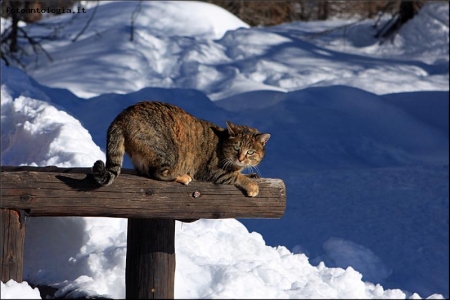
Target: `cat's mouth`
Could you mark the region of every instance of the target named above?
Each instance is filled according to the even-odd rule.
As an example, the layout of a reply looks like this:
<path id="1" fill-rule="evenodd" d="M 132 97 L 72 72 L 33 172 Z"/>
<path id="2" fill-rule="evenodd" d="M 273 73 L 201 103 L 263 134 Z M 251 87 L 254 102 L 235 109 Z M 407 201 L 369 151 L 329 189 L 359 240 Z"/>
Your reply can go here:
<path id="1" fill-rule="evenodd" d="M 243 162 L 238 161 L 240 160 L 235 160 L 234 165 L 240 167 L 248 167 L 249 165 L 250 164 Z"/>

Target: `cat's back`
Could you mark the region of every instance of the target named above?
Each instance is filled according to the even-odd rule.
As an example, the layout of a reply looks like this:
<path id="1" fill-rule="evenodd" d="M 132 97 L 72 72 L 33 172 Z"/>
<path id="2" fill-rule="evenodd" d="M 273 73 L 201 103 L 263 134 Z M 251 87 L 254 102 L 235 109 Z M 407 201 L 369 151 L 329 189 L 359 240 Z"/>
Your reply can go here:
<path id="1" fill-rule="evenodd" d="M 133 136 L 134 141 L 143 135 L 151 135 L 156 139 L 168 138 L 175 140 L 179 143 L 187 143 L 213 130 L 224 130 L 213 123 L 198 118 L 192 115 L 181 108 L 171 104 L 158 101 L 141 101 L 127 108 L 120 113 L 113 122 L 110 129 L 116 128 L 120 128 L 126 138 Z"/>
<path id="2" fill-rule="evenodd" d="M 156 101 L 141 101 L 123 110 L 116 118 L 113 122 L 127 128 L 136 126 L 140 127 L 144 126 L 161 127 L 176 126 L 181 123 L 184 125 L 190 126 L 189 122 L 197 122 L 201 123 L 202 121 L 193 116 L 177 106 L 167 103 Z"/>
<path id="3" fill-rule="evenodd" d="M 125 109 L 116 117 L 115 122 L 128 121 L 126 122 L 141 121 L 149 121 L 157 123 L 170 120 L 173 121 L 178 117 L 194 117 L 189 114 L 179 107 L 171 104 L 158 101 L 142 101 L 130 106 Z"/>

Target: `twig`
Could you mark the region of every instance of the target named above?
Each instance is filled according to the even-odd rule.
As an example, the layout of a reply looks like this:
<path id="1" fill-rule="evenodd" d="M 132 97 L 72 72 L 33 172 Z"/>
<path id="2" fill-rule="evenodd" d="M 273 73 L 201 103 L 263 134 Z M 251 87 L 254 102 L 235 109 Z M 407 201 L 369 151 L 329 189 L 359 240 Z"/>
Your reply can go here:
<path id="1" fill-rule="evenodd" d="M 82 29 L 72 40 L 72 42 L 75 42 L 85 31 L 89 26 L 95 15 L 98 7 L 99 5 L 99 1 L 97 1 L 97 5 L 94 8 L 94 9 L 85 25 Z"/>
<path id="2" fill-rule="evenodd" d="M 141 9 L 142 0 L 140 0 L 132 14 L 131 18 L 130 31 L 130 41 L 133 41 L 134 37 L 134 24 Z"/>
<path id="3" fill-rule="evenodd" d="M 378 17 L 376 21 L 373 26 L 375 28 L 377 28 L 380 22 L 382 17 L 385 15 L 387 10 L 392 7 L 397 3 L 393 2 L 388 2 L 383 8 L 381 12 L 380 12 Z"/>
<path id="4" fill-rule="evenodd" d="M 384 24 L 382 28 L 376 33 L 374 37 L 377 38 L 385 36 L 386 32 L 385 32 L 387 27 L 391 26 L 391 25 L 396 19 L 399 13 L 397 11 L 392 18 Z"/>
<path id="5" fill-rule="evenodd" d="M 53 61 L 53 60 L 49 53 L 46 51 L 40 43 L 40 42 L 35 40 L 34 38 L 29 36 L 23 28 L 19 27 L 19 31 L 23 34 L 22 38 L 23 36 L 28 41 L 30 45 L 32 45 L 33 50 L 37 55 L 39 51 L 39 50 L 43 52 L 52 63 Z"/>

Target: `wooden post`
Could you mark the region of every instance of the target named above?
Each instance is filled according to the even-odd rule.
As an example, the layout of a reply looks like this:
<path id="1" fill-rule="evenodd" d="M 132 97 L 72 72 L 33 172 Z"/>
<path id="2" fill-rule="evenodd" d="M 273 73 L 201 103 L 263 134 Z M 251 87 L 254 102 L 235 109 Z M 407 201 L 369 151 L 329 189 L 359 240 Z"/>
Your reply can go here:
<path id="1" fill-rule="evenodd" d="M 175 233 L 175 220 L 171 219 L 144 219 L 130 218 L 128 221 L 127 252 L 126 261 L 126 299 L 174 299 L 175 256 L 175 247 L 174 243 Z"/>
<path id="2" fill-rule="evenodd" d="M 24 248 L 25 228 L 25 224 L 20 222 L 20 217 L 18 211 L 6 209 L 1 209 L 1 239 L 2 243 L 1 256 L 1 281 L 6 282 L 12 279 L 18 282 L 22 282 L 23 278 L 23 258 Z"/>

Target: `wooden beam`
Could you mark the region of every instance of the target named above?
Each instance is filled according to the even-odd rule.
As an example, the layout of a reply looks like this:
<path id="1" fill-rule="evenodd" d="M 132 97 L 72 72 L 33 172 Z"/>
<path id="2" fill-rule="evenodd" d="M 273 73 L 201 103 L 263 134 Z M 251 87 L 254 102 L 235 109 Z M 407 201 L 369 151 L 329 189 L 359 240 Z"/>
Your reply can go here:
<path id="1" fill-rule="evenodd" d="M 260 193 L 255 197 L 246 197 L 239 189 L 232 185 L 220 185 L 211 183 L 194 181 L 187 186 L 178 183 L 158 181 L 136 175 L 135 171 L 127 169 L 122 170 L 122 174 L 109 186 L 99 187 L 92 177 L 90 168 L 24 167 L 11 167 L 1 166 L 1 208 L 19 210 L 26 210 L 32 216 L 95 216 L 129 218 L 169 219 L 230 218 L 281 218 L 285 212 L 286 204 L 286 192 L 284 182 L 279 179 L 260 178 L 255 180 L 260 185 Z"/>

